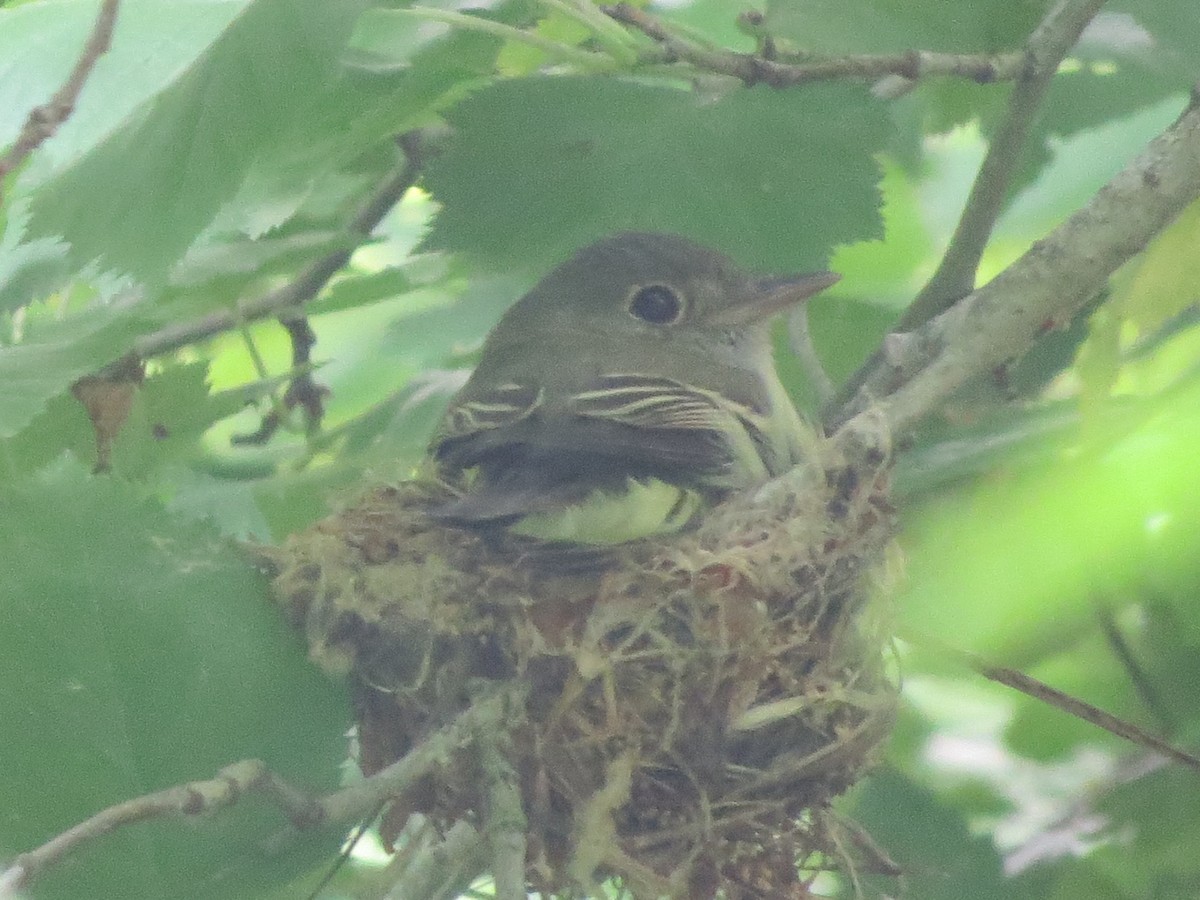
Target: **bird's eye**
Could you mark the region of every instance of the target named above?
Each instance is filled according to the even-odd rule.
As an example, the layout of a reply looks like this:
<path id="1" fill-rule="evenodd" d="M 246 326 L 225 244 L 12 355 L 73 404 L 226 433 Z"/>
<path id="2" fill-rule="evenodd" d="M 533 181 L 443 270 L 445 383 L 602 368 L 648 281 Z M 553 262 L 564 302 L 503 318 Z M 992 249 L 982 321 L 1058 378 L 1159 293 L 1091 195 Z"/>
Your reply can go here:
<path id="1" fill-rule="evenodd" d="M 631 315 L 646 322 L 657 325 L 671 324 L 679 320 L 684 310 L 683 300 L 675 290 L 668 286 L 660 284 L 652 284 L 636 288 L 629 298 L 628 309 Z"/>

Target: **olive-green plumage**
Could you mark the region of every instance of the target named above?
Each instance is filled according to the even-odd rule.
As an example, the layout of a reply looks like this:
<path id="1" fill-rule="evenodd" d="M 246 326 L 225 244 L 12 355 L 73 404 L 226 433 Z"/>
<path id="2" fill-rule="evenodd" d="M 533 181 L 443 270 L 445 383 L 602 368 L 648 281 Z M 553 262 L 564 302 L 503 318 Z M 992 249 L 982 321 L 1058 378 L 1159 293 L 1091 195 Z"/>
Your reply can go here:
<path id="1" fill-rule="evenodd" d="M 834 283 L 838 276 L 826 272 L 767 279 L 743 272 L 724 254 L 677 236 L 652 233 L 622 233 L 585 247 L 548 275 L 508 310 L 486 340 L 478 368 L 452 401 L 430 447 L 441 471 L 455 480 L 469 472 L 463 496 L 434 511 L 438 519 L 464 526 L 505 525 L 544 537 L 606 543 L 679 528 L 701 504 L 784 471 L 805 456 L 809 432 L 790 403 L 774 369 L 768 331 L 771 315 Z M 607 525 L 580 524 L 586 511 L 608 506 Z"/>

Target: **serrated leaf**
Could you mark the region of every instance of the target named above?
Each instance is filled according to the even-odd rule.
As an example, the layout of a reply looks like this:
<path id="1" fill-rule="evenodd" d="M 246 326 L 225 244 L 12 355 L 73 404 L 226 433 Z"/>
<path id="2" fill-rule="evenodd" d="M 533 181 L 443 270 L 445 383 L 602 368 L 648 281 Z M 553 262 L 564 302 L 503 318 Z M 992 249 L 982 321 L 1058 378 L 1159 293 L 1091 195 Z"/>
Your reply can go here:
<path id="1" fill-rule="evenodd" d="M 81 262 L 100 257 L 109 265 L 150 281 L 160 278 L 236 189 L 255 161 L 271 151 L 299 122 L 318 119 L 327 86 L 340 72 L 339 56 L 364 1 L 330 3 L 323 0 L 252 0 L 207 49 L 125 124 L 85 155 L 42 185 L 32 199 L 31 235 L 62 234 L 72 245 L 75 258 Z"/>
<path id="2" fill-rule="evenodd" d="M 337 787 L 347 709 L 342 692 L 308 665 L 299 642 L 264 598 L 264 581 L 237 549 L 206 528 L 182 522 L 112 478 L 88 478 L 77 465 L 58 466 L 39 482 L 5 490 L 0 506 L 0 544 L 11 564 L 0 567 L 0 598 L 5 626 L 0 632 L 0 717 L 5 723 L 5 740 L 0 742 L 1 844 L 7 852 L 30 848 L 103 807 L 172 784 L 213 776 L 221 766 L 245 757 L 262 757 L 279 774 L 318 792 Z M 39 882 L 35 897 L 226 898 L 248 895 L 310 867 L 313 856 L 336 849 L 336 833 L 272 859 L 263 843 L 285 824 L 278 811 L 253 797 L 244 797 L 235 809 L 190 827 L 170 818 L 108 837 Z"/>
<path id="3" fill-rule="evenodd" d="M 134 329 L 131 318 L 123 311 L 110 307 L 97 307 L 59 322 L 43 323 L 20 344 L 0 347 L 0 383 L 6 387 L 0 394 L 0 438 L 11 437 L 32 420 L 42 409 L 48 400 L 64 392 L 73 381 L 118 357 L 129 345 Z"/>
<path id="4" fill-rule="evenodd" d="M 265 274 L 289 265 L 296 267 L 305 262 L 336 250 L 349 249 L 354 245 L 354 241 L 347 233 L 310 230 L 291 235 L 252 239 L 232 238 L 196 246 L 172 269 L 171 284 L 182 287 L 192 287 L 214 279 Z"/>
<path id="5" fill-rule="evenodd" d="M 46 238 L 22 242 L 28 219 L 26 205 L 22 203 L 14 209 L 7 210 L 8 216 L 0 216 L 4 226 L 0 244 L 0 311 L 12 311 L 58 289 L 70 274 L 71 269 L 67 262 L 68 245 L 55 238 Z"/>
<path id="6" fill-rule="evenodd" d="M 881 212 L 885 227 L 884 240 L 857 243 L 837 248 L 830 267 L 846 273 L 838 288 L 838 293 L 854 295 L 881 306 L 901 311 L 921 287 L 918 267 L 931 253 L 933 245 L 928 229 L 921 215 L 915 184 L 896 164 L 885 161 L 881 187 L 884 200 Z"/>
<path id="7" fill-rule="evenodd" d="M 872 155 L 882 147 L 887 131 L 885 110 L 860 87 L 828 84 L 798 91 L 738 90 L 713 103 L 689 91 L 607 79 L 562 77 L 501 82 L 458 105 L 448 116 L 458 135 L 448 152 L 431 163 L 427 180 L 435 199 L 442 204 L 427 245 L 472 253 L 501 268 L 546 269 L 575 248 L 610 232 L 629 229 L 673 231 L 721 247 L 749 266 L 783 271 L 821 265 L 833 244 L 880 236 L 878 170 Z"/>
<path id="8" fill-rule="evenodd" d="M 250 0 L 125 0 L 121 5 L 110 49 L 99 60 L 89 76 L 77 106 L 52 139 L 42 146 L 23 173 L 21 183 L 26 190 L 57 169 L 69 164 L 117 129 L 133 110 L 174 78 L 229 25 Z M 43 0 L 0 10 L 0 147 L 12 142 L 33 106 L 47 101 L 61 86 L 73 66 L 96 19 L 99 5 L 91 0 Z"/>

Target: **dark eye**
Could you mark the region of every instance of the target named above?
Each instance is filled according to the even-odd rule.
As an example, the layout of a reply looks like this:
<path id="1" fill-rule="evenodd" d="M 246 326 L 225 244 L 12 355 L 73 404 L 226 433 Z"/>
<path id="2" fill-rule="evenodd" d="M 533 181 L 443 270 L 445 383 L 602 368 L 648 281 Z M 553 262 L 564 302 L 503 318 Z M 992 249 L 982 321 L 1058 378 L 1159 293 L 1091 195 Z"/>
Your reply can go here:
<path id="1" fill-rule="evenodd" d="M 679 319 L 683 311 L 683 301 L 679 294 L 673 289 L 665 285 L 655 284 L 637 288 L 631 296 L 628 308 L 630 313 L 635 317 L 652 324 L 660 325 L 673 323 Z"/>

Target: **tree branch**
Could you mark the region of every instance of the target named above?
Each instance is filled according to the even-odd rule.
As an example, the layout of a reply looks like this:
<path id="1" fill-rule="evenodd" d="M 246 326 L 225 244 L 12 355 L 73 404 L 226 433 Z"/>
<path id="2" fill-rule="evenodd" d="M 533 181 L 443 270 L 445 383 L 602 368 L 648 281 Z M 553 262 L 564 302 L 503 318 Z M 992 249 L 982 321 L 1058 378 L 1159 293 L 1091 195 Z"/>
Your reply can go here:
<path id="1" fill-rule="evenodd" d="M 486 834 L 490 848 L 496 900 L 524 900 L 527 896 L 525 875 L 528 825 L 523 805 L 518 774 L 510 763 L 505 751 L 511 749 L 511 740 L 506 732 L 494 729 L 489 731 L 478 731 L 476 739 L 482 775 L 487 787 Z"/>
<path id="2" fill-rule="evenodd" d="M 72 113 L 79 96 L 98 59 L 109 49 L 119 6 L 119 0 L 103 0 L 91 33 L 76 63 L 66 81 L 48 102 L 31 110 L 15 143 L 0 161 L 0 206 L 3 202 L 3 180 L 13 171 L 36 149 L 53 135 Z"/>
<path id="3" fill-rule="evenodd" d="M 437 768 L 457 750 L 471 743 L 479 733 L 502 731 L 505 715 L 521 692 L 510 688 L 482 696 L 450 723 L 428 737 L 404 757 L 362 781 L 315 800 L 271 772 L 261 760 L 244 760 L 223 768 L 214 779 L 182 784 L 116 804 L 73 826 L 32 851 L 18 855 L 7 870 L 0 872 L 0 897 L 5 900 L 26 887 L 44 870 L 62 861 L 77 848 L 131 824 L 175 815 L 194 816 L 210 814 L 234 805 L 247 793 L 264 794 L 285 813 L 293 826 L 299 829 L 356 820 L 377 808 L 379 804 L 400 793 Z"/>
<path id="4" fill-rule="evenodd" d="M 461 895 L 462 888 L 470 884 L 486 867 L 488 855 L 487 841 L 472 825 L 464 821 L 458 821 L 448 829 L 441 840 L 421 850 L 392 885 L 384 900 L 450 900 Z"/>
<path id="5" fill-rule="evenodd" d="M 320 818 L 320 809 L 315 803 L 270 772 L 261 760 L 246 760 L 226 766 L 213 779 L 182 784 L 113 805 L 58 835 L 37 849 L 17 856 L 9 868 L 0 875 L 0 897 L 12 896 L 14 891 L 28 886 L 38 874 L 61 861 L 78 847 L 129 825 L 153 819 L 177 815 L 193 816 L 214 812 L 234 805 L 247 793 L 264 793 L 274 801 L 298 828 L 313 824 Z"/>
<path id="6" fill-rule="evenodd" d="M 1020 75 L 1010 97 L 1007 115 L 991 141 L 953 236 L 936 272 L 901 318 L 899 330 L 908 331 L 944 310 L 973 289 L 978 266 L 1004 202 L 1036 114 L 1061 61 L 1078 40 L 1083 30 L 1103 5 L 1104 0 L 1059 0 L 1028 39 Z"/>
<path id="7" fill-rule="evenodd" d="M 470 744 L 479 729 L 502 730 L 507 710 L 520 705 L 519 690 L 510 687 L 477 699 L 450 723 L 428 737 L 402 758 L 362 781 L 329 795 L 320 801 L 324 820 L 340 822 L 354 820 L 372 809 L 379 803 L 401 792 L 450 757 L 456 749 Z"/>
<path id="8" fill-rule="evenodd" d="M 172 351 L 234 328 L 244 323 L 288 312 L 313 299 L 336 273 L 347 264 L 355 248 L 352 246 L 334 251 L 311 264 L 289 283 L 260 297 L 241 303 L 236 311 L 222 311 L 188 322 L 171 325 L 141 337 L 134 342 L 133 354 L 141 359 Z M 367 240 L 376 226 L 420 176 L 428 150 L 421 132 L 412 132 L 398 139 L 405 156 L 404 163 L 384 180 L 347 226 L 347 232 L 358 239 L 356 244 Z"/>
<path id="9" fill-rule="evenodd" d="M 776 88 L 789 87 L 820 80 L 843 79 L 875 80 L 891 74 L 915 81 L 929 76 L 960 76 L 984 83 L 1016 78 L 1025 65 L 1026 54 L 1018 52 L 999 54 L 955 54 L 918 51 L 887 55 L 854 55 L 818 58 L 801 63 L 783 62 L 763 56 L 707 47 L 674 32 L 658 19 L 629 3 L 623 2 L 601 8 L 612 18 L 646 35 L 659 44 L 657 51 L 643 54 L 640 62 L 646 65 L 686 61 L 697 69 L 738 78 L 747 86 L 766 84 Z"/>
<path id="10" fill-rule="evenodd" d="M 1140 251 L 1188 205 L 1200 196 L 1200 85 L 1185 112 L 1079 210 L 993 280 L 911 333 L 892 333 L 878 359 L 871 360 L 858 377 L 856 392 L 827 416 L 827 427 L 836 427 L 858 414 L 883 417 L 895 432 L 904 432 L 930 413 L 966 380 L 1022 354 L 1042 332 L 1068 320 L 1101 289 L 1113 272 Z"/>
<path id="11" fill-rule="evenodd" d="M 1196 771 L 1200 771 L 1200 757 L 1181 749 L 1133 724 L 1011 668 L 990 664 L 977 655 L 947 645 L 939 640 L 923 635 L 902 635 L 906 639 L 955 659 L 988 679 L 1007 686 L 1142 747 L 1149 749 Z"/>

